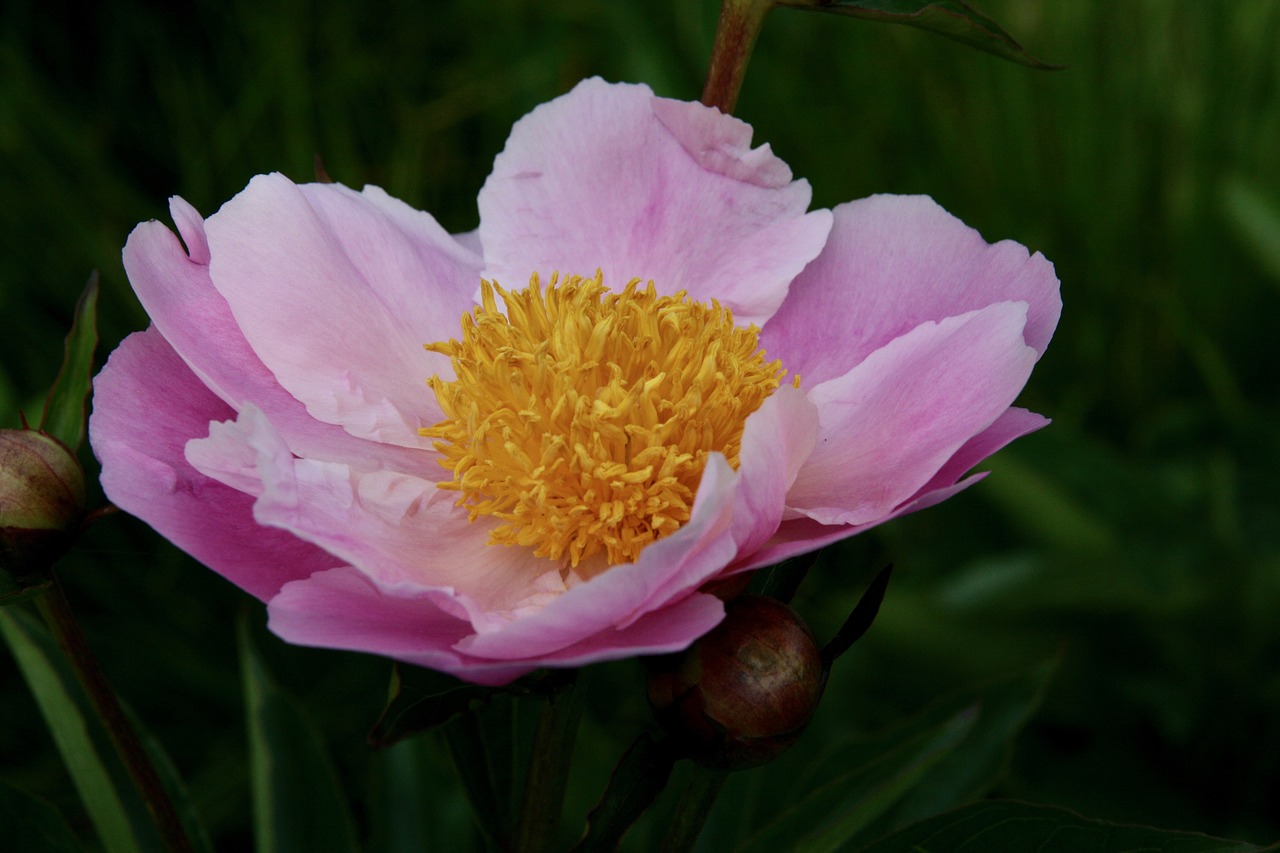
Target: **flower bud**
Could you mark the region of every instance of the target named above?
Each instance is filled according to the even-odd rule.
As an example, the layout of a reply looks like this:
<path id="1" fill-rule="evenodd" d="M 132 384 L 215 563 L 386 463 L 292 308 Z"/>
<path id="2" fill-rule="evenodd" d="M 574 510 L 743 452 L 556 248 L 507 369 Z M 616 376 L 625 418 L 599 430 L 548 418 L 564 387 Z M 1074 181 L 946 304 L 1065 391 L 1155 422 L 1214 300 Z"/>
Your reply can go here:
<path id="1" fill-rule="evenodd" d="M 790 607 L 776 599 L 746 595 L 726 603 L 726 617 L 718 626 L 681 653 L 653 660 L 648 683 L 649 698 L 656 715 L 681 750 L 700 765 L 723 769 L 740 769 L 765 763 L 777 757 L 798 738 L 811 719 L 821 695 L 823 666 L 820 651 L 810 630 Z"/>
<path id="2" fill-rule="evenodd" d="M 47 434 L 34 430 L 0 430 L 0 567 L 18 579 L 34 576 L 46 569 L 65 552 L 84 514 L 86 502 L 86 489 L 83 471 L 78 461 L 62 443 Z"/>

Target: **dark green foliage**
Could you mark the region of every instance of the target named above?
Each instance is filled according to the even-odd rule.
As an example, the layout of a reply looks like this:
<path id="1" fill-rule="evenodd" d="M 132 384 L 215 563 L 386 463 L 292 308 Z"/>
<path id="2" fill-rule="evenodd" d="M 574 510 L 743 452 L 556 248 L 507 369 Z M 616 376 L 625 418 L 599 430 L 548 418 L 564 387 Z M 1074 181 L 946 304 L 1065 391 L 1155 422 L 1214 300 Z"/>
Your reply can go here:
<path id="1" fill-rule="evenodd" d="M 736 109 L 828 206 L 876 192 L 928 193 L 990 239 L 1013 238 L 1051 258 L 1063 283 L 1064 321 L 1021 402 L 1056 422 L 992 460 L 993 476 L 953 501 L 860 537 L 820 558 L 791 602 L 821 638 L 832 638 L 877 569 L 893 562 L 896 576 L 873 628 L 835 665 L 822 705 L 795 753 L 814 756 L 853 742 L 885 743 L 944 693 L 966 708 L 989 680 L 1062 655 L 1046 694 L 1007 694 L 1002 726 L 947 729 L 942 715 L 903 748 L 937 771 L 989 731 L 981 779 L 936 775 L 877 811 L 873 831 L 891 832 L 947 797 L 999 796 L 1068 807 L 1089 816 L 1269 844 L 1280 837 L 1280 496 L 1280 360 L 1272 355 L 1280 302 L 1275 230 L 1280 202 L 1280 5 L 1270 0 L 1078 0 L 1066 4 L 987 0 L 980 7 L 1034 54 L 1068 67 L 1037 73 L 917 30 L 779 9 L 769 15 Z M 717 1 L 395 2 L 370 5 L 280 0 L 166 5 L 120 0 L 95 5 L 10 0 L 0 16 L 0 428 L 38 415 L 86 276 L 101 271 L 99 360 L 146 320 L 127 286 L 118 253 L 135 222 L 166 217 L 166 197 L 178 193 L 208 215 L 261 171 L 310 180 L 317 152 L 336 181 L 379 184 L 460 232 L 476 226 L 475 196 L 514 119 L 588 75 L 648 82 L 662 95 L 696 98 L 713 31 Z M 240 607 L 261 608 L 131 519 L 118 516 L 93 526 L 59 566 L 106 674 L 172 759 L 217 849 L 243 849 L 253 841 L 250 758 L 234 626 Z M 484 849 L 439 733 L 373 753 L 364 742 L 385 701 L 389 664 L 359 655 L 288 648 L 266 635 L 254 640 L 279 688 L 306 708 L 333 760 L 359 836 L 371 850 Z M 573 844 L 618 759 L 649 723 L 640 665 L 621 661 L 594 672 L 566 799 L 564 845 Z M 81 840 L 94 829 L 9 652 L 0 650 L 0 781 L 51 803 Z M 503 698 L 481 714 L 510 739 L 486 744 L 503 821 L 513 818 L 539 696 Z M 785 805 L 769 795 L 782 773 L 775 764 L 732 776 L 709 819 L 706 837 L 741 845 Z M 625 838 L 623 850 L 656 850 L 690 773 L 678 763 L 668 787 Z M 41 811 L 31 817 L 61 838 L 58 822 Z M 919 751 L 932 730 L 940 751 Z"/>

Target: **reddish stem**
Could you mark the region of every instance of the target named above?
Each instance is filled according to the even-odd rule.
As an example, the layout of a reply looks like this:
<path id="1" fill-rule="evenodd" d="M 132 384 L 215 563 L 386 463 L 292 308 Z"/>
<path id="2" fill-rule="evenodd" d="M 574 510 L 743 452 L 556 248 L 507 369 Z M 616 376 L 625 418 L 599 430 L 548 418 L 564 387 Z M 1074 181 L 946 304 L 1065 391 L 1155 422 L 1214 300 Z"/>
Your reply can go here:
<path id="1" fill-rule="evenodd" d="M 727 115 L 733 112 L 753 47 L 766 15 L 777 0 L 722 0 L 722 6 L 706 81 L 701 99 L 702 103 L 719 109 Z"/>
<path id="2" fill-rule="evenodd" d="M 51 586 L 36 601 L 59 647 L 66 655 L 94 707 L 159 831 L 168 850 L 178 853 L 188 853 L 192 848 L 176 812 L 136 732 L 128 720 L 115 694 L 85 640 L 56 575 L 50 570 Z"/>

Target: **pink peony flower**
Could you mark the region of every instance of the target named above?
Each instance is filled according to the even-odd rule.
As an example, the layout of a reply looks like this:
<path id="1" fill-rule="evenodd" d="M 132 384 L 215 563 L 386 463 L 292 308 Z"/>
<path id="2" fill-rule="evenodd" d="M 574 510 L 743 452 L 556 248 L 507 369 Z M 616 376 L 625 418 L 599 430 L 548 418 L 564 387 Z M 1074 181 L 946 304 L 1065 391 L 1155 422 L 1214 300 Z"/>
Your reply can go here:
<path id="1" fill-rule="evenodd" d="M 137 226 L 124 251 L 125 268 L 154 325 L 125 339 L 97 378 L 91 435 L 108 498 L 268 605 L 271 629 L 289 642 L 372 652 L 494 685 L 532 670 L 681 649 L 720 622 L 725 609 L 703 586 L 819 547 L 946 498 L 982 478 L 961 476 L 992 452 L 1048 421 L 1011 405 L 1049 342 L 1061 309 L 1051 263 L 1010 241 L 992 245 L 925 197 L 878 196 L 809 213 L 810 188 L 765 146 L 750 148 L 751 127 L 702 105 L 655 97 L 647 87 L 592 80 L 519 120 L 479 195 L 480 229 L 460 236 L 375 187 L 294 184 L 280 175 L 260 176 L 207 221 L 179 197 L 170 206 L 181 240 L 155 220 Z"/>

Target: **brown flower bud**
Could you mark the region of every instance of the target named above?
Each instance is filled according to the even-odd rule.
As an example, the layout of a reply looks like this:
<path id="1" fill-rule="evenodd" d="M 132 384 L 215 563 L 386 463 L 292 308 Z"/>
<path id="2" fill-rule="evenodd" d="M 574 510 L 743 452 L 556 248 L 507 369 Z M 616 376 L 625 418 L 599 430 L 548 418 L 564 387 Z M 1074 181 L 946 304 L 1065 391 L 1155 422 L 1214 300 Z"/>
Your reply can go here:
<path id="1" fill-rule="evenodd" d="M 36 430 L 0 430 L 0 567 L 19 580 L 40 574 L 65 552 L 85 512 L 86 492 L 83 470 L 74 455 L 57 439 Z"/>
<path id="2" fill-rule="evenodd" d="M 776 599 L 747 595 L 726 603 L 726 617 L 718 626 L 681 653 L 653 660 L 647 690 L 655 714 L 684 753 L 703 766 L 725 769 L 740 769 L 765 763 L 777 757 L 798 738 L 815 712 L 823 686 L 821 654 L 812 634 L 794 610 Z"/>

